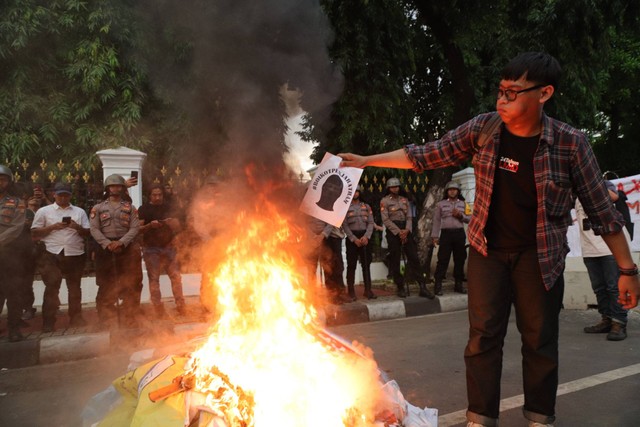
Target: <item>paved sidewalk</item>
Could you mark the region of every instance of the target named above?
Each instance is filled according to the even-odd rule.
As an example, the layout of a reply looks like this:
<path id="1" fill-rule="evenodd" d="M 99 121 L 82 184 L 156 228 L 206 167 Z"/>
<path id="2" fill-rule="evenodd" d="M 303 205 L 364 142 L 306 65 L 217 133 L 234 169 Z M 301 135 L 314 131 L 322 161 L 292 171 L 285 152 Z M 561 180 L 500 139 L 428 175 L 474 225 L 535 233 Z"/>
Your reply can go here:
<path id="1" fill-rule="evenodd" d="M 95 357 L 110 352 L 131 352 L 146 348 L 176 345 L 205 334 L 211 325 L 211 321 L 201 308 L 197 296 L 186 297 L 187 311 L 186 316 L 179 316 L 171 299 L 165 299 L 168 317 L 161 320 L 156 319 L 151 304 L 142 304 L 142 319 L 149 319 L 136 329 L 117 329 L 109 331 L 96 330 L 98 320 L 95 305 L 86 303 L 83 307 L 83 315 L 89 326 L 81 328 L 69 328 L 65 305 L 57 317 L 55 332 L 43 333 L 40 306 L 34 318 L 26 321 L 27 327 L 21 329 L 26 340 L 14 343 L 8 342 L 7 334 L 6 313 L 0 321 L 0 368 L 15 368 Z M 425 315 L 467 309 L 467 296 L 453 292 L 453 283 L 444 282 L 444 295 L 431 300 L 417 296 L 418 290 L 416 285 L 410 286 L 411 296 L 402 299 L 395 296 L 395 288 L 390 281 L 381 281 L 374 284 L 374 291 L 379 298 L 371 301 L 363 297 L 363 286 L 356 286 L 357 301 L 338 305 L 330 304 L 318 308 L 320 319 L 328 326 L 332 326 Z"/>

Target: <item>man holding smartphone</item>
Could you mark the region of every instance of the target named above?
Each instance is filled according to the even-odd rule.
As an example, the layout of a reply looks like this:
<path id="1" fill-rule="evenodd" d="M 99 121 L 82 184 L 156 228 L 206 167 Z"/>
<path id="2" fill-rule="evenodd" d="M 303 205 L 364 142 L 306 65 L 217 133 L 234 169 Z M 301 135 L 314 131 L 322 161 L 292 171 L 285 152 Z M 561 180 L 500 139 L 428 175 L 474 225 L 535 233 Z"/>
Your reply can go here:
<path id="1" fill-rule="evenodd" d="M 169 277 L 177 311 L 180 316 L 184 316 L 186 312 L 180 268 L 177 256 L 176 248 L 173 241 L 176 234 L 181 228 L 180 221 L 172 214 L 170 206 L 164 203 L 164 188 L 157 184 L 151 187 L 149 191 L 148 203 L 143 204 L 139 210 L 140 230 L 143 235 L 143 255 L 148 275 L 150 296 L 157 317 L 161 318 L 167 316 L 161 298 L 160 284 L 159 279 L 163 269 Z"/>
<path id="2" fill-rule="evenodd" d="M 63 277 L 67 283 L 69 308 L 68 312 L 71 327 L 81 327 L 87 325 L 81 313 L 81 280 L 85 264 L 85 239 L 89 234 L 89 220 L 84 210 L 71 204 L 71 186 L 63 183 L 57 183 L 54 188 L 54 203 L 39 209 L 36 213 L 31 228 L 32 236 L 42 241 L 46 249 L 38 259 L 38 266 L 45 288 L 43 303 L 43 332 L 51 332 L 55 331 L 56 314 L 59 307 L 59 291 Z"/>

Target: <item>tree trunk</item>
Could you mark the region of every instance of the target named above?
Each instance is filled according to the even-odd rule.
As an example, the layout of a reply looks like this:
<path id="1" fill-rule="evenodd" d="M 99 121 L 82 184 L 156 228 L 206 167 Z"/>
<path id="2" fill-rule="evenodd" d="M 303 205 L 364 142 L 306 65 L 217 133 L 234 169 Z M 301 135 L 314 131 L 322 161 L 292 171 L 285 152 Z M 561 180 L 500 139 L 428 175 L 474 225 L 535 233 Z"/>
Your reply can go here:
<path id="1" fill-rule="evenodd" d="M 430 268 L 430 260 L 428 256 L 430 246 L 433 246 L 431 237 L 431 233 L 433 222 L 433 218 L 436 204 L 443 199 L 444 191 L 444 186 L 450 181 L 452 174 L 456 169 L 455 167 L 441 168 L 434 171 L 429 181 L 425 198 L 423 204 L 422 212 L 418 220 L 417 232 L 418 237 L 418 248 L 420 259 L 424 261 L 426 267 Z"/>
<path id="2" fill-rule="evenodd" d="M 454 95 L 454 107 L 452 121 L 452 126 L 458 126 L 470 118 L 472 104 L 475 100 L 474 92 L 467 76 L 468 72 L 462 51 L 456 43 L 454 34 L 455 28 L 450 27 L 435 3 L 427 1 L 416 1 L 415 4 L 419 12 L 419 18 L 431 29 L 432 33 L 441 46 L 443 54 L 447 61 Z M 429 247 L 432 243 L 431 234 L 435 206 L 443 198 L 444 188 L 454 172 L 459 169 L 456 167 L 449 167 L 435 170 L 427 185 L 427 195 L 424 200 L 422 212 L 418 222 L 419 257 L 425 261 L 426 266 L 430 267 L 430 259 L 428 259 Z"/>

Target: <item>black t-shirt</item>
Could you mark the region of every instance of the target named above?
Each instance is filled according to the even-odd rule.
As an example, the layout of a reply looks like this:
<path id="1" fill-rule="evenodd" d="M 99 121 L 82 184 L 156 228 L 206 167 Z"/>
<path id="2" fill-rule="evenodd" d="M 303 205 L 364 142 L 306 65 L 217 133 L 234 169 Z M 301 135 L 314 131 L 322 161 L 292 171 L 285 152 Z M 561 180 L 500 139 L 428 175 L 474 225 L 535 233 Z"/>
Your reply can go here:
<path id="1" fill-rule="evenodd" d="M 533 158 L 538 145 L 539 135 L 531 137 L 518 137 L 503 129 L 501 136 L 490 207 L 485 232 L 489 249 L 509 251 L 519 251 L 536 247 L 537 196 L 534 177 Z"/>
<path id="2" fill-rule="evenodd" d="M 173 238 L 174 234 L 170 227 L 164 222 L 160 228 L 148 228 L 143 235 L 143 245 L 146 247 L 165 247 L 169 245 Z M 140 220 L 144 220 L 144 224 L 148 224 L 155 220 L 160 221 L 171 217 L 171 207 L 165 204 L 155 205 L 146 202 L 139 210 L 138 214 Z"/>

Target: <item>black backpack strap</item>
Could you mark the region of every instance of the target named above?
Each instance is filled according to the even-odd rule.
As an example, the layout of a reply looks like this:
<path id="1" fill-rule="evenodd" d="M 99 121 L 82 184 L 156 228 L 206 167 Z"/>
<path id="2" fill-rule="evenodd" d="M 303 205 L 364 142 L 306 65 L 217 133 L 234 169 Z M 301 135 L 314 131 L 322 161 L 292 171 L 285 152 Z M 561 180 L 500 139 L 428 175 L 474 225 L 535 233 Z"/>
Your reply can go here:
<path id="1" fill-rule="evenodd" d="M 474 147 L 476 153 L 483 147 L 484 147 L 502 123 L 500 115 L 496 112 L 494 112 L 490 119 L 485 123 L 481 131 Z"/>

